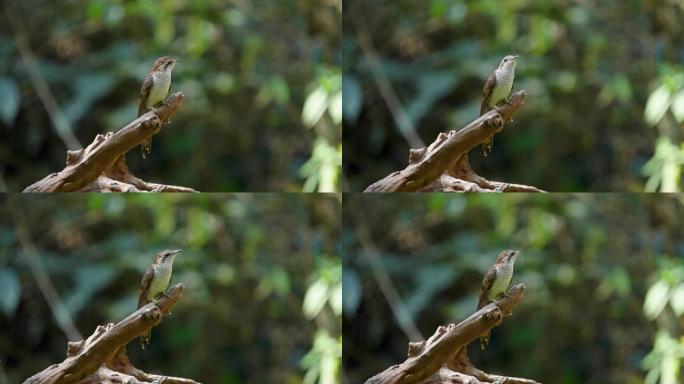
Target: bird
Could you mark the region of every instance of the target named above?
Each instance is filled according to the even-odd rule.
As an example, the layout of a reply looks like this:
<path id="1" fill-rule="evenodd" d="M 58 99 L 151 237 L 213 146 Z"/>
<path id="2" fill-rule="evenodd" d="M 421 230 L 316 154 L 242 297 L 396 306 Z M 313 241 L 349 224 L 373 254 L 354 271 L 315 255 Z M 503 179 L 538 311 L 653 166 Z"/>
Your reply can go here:
<path id="1" fill-rule="evenodd" d="M 171 75 L 175 64 L 180 61 L 170 56 L 164 56 L 157 59 L 149 73 L 145 76 L 140 93 L 140 97 L 138 109 L 138 117 L 139 117 L 162 103 L 168 95 L 171 83 Z M 151 150 L 151 138 L 149 138 L 141 144 L 142 157 L 146 159 L 146 154 L 149 154 Z"/>
<path id="2" fill-rule="evenodd" d="M 153 263 L 146 269 L 139 287 L 139 292 L 138 309 L 146 305 L 156 299 L 164 295 L 171 279 L 173 263 L 176 255 L 182 252 L 181 250 L 164 250 L 157 254 Z M 144 334 L 140 336 L 140 345 L 143 350 L 149 344 L 151 331 L 147 330 Z"/>
<path id="3" fill-rule="evenodd" d="M 502 60 L 498 68 L 490 74 L 485 83 L 482 96 L 480 111 L 480 117 L 503 102 L 506 101 L 512 89 L 514 80 L 517 55 L 507 55 Z M 483 155 L 486 157 L 492 150 L 493 136 L 482 142 Z"/>
<path id="4" fill-rule="evenodd" d="M 489 304 L 496 299 L 504 295 L 508 288 L 512 279 L 515 260 L 522 252 L 517 250 L 504 250 L 499 254 L 495 263 L 489 268 L 484 277 L 480 288 L 480 292 L 477 311 Z M 489 342 L 490 331 L 480 337 L 480 346 L 483 351 Z"/>

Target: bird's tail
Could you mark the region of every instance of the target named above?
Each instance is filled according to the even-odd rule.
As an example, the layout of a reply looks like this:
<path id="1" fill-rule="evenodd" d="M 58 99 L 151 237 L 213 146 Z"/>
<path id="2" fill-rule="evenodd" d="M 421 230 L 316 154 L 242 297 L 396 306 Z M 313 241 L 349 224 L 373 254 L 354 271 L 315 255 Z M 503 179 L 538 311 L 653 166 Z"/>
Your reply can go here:
<path id="1" fill-rule="evenodd" d="M 141 143 L 141 150 L 143 159 L 147 158 L 146 157 L 146 154 L 150 154 L 151 152 L 151 138 L 149 138 Z"/>
<path id="2" fill-rule="evenodd" d="M 149 330 L 146 331 L 146 332 L 142 334 L 139 338 L 139 343 L 142 350 L 143 348 L 143 351 L 148 344 L 149 344 L 151 335 L 151 331 Z"/>
<path id="3" fill-rule="evenodd" d="M 482 142 L 482 150 L 483 154 L 485 157 L 490 153 L 491 153 L 493 145 L 493 137 L 491 137 Z"/>
<path id="4" fill-rule="evenodd" d="M 490 332 L 487 332 L 487 334 L 480 337 L 480 342 L 481 350 L 483 350 L 488 346 L 489 340 Z"/>

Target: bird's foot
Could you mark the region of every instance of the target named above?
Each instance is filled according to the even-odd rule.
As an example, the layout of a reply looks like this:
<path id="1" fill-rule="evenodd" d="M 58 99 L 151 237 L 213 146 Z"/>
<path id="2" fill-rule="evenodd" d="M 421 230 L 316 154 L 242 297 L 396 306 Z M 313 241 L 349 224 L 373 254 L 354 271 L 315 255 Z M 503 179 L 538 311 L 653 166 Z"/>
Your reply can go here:
<path id="1" fill-rule="evenodd" d="M 511 299 L 512 297 L 511 296 L 506 293 L 508 292 L 502 292 L 497 298 L 497 300 L 504 298 L 506 298 Z M 509 311 L 503 316 L 510 316 L 513 314 L 511 313 L 513 312 Z"/>
<path id="2" fill-rule="evenodd" d="M 155 305 L 156 305 L 159 307 L 157 300 L 161 299 L 163 297 L 167 297 L 165 298 L 171 299 L 171 296 L 168 295 L 167 292 L 161 292 L 163 293 L 159 293 L 156 297 L 155 295 L 154 301 Z M 164 315 L 166 316 L 171 315 L 170 309 L 169 311 L 165 312 Z"/>

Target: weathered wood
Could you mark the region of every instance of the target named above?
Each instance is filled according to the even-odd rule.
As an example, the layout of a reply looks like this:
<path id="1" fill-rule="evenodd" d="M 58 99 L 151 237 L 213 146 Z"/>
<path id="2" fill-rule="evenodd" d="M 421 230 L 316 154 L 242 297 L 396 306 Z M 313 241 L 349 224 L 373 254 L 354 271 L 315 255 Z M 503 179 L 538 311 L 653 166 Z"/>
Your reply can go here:
<path id="1" fill-rule="evenodd" d="M 134 367 L 129 360 L 126 351 L 126 345 L 149 329 L 159 324 L 164 317 L 182 296 L 184 285 L 179 283 L 171 287 L 164 296 L 142 307 L 116 324 L 110 323 L 105 326 L 98 326 L 94 333 L 85 340 L 68 343 L 67 356 L 63 362 L 51 366 L 27 379 L 23 384 L 56 384 L 123 383 L 149 383 L 156 382 L 186 384 L 198 384 L 195 380 L 148 374 Z"/>
<path id="2" fill-rule="evenodd" d="M 467 345 L 502 322 L 505 314 L 510 313 L 522 298 L 525 287 L 522 283 L 510 288 L 507 294 L 479 310 L 458 324 L 450 324 L 446 326 L 440 326 L 428 340 L 416 343 L 409 343 L 408 358 L 402 363 L 391 367 L 367 380 L 365 384 L 441 384 L 490 383 L 494 382 L 516 384 L 539 384 L 533 380 L 487 374 L 473 366 L 467 355 Z"/>
<path id="3" fill-rule="evenodd" d="M 129 170 L 125 162 L 125 154 L 129 151 L 160 131 L 162 126 L 182 105 L 183 95 L 180 91 L 167 98 L 165 103 L 141 116 L 117 132 L 97 135 L 93 142 L 84 149 L 67 152 L 66 167 L 60 172 L 51 174 L 25 188 L 23 192 L 90 192 L 94 191 L 107 192 L 165 191 L 180 192 L 196 192 L 192 189 L 185 187 L 148 183 L 135 177 Z"/>
<path id="4" fill-rule="evenodd" d="M 439 134 L 435 141 L 426 148 L 416 149 L 410 149 L 409 164 L 405 169 L 393 173 L 367 187 L 365 192 L 433 192 L 437 191 L 450 192 L 544 192 L 536 187 L 518 184 L 490 181 L 476 174 L 470 166 L 468 159 L 468 152 L 503 129 L 505 122 L 510 120 L 514 113 L 518 111 L 524 103 L 526 92 L 522 90 L 513 94 L 506 104 L 496 108 L 483 115 L 464 128 Z"/>

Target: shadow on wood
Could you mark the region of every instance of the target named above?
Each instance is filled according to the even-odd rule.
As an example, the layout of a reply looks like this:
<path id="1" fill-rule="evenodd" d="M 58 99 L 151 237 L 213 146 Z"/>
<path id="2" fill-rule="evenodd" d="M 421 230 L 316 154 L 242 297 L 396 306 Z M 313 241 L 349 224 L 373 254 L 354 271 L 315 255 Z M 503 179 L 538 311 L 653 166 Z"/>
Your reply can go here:
<path id="1" fill-rule="evenodd" d="M 146 182 L 134 176 L 129 170 L 125 161 L 125 154 L 161 130 L 162 122 L 167 121 L 182 105 L 183 93 L 177 92 L 168 98 L 163 105 L 148 112 L 115 133 L 109 132 L 104 135 L 99 134 L 87 148 L 74 151 L 68 151 L 67 155 L 66 166 L 61 172 L 51 174 L 27 187 L 23 192 L 136 192 L 140 191 L 161 192 L 197 192 L 191 188 Z"/>
<path id="2" fill-rule="evenodd" d="M 440 133 L 436 140 L 426 148 L 410 149 L 409 164 L 405 169 L 391 174 L 367 187 L 364 192 L 544 192 L 536 187 L 488 180 L 478 175 L 472 170 L 468 158 L 468 152 L 503 129 L 505 122 L 510 120 L 513 114 L 522 107 L 526 94 L 525 90 L 521 90 L 512 95 L 507 103 L 484 114 L 467 126 L 457 131 L 453 130 L 446 133 Z"/>
<path id="3" fill-rule="evenodd" d="M 482 308 L 458 324 L 450 324 L 446 326 L 440 326 L 432 336 L 426 341 L 409 344 L 407 359 L 402 363 L 391 367 L 367 380 L 366 384 L 476 384 L 484 383 L 539 384 L 533 380 L 488 374 L 478 369 L 470 362 L 467 352 L 467 345 L 503 321 L 504 315 L 511 312 L 521 299 L 525 288 L 524 284 L 518 284 L 510 289 L 505 296 Z"/>
<path id="4" fill-rule="evenodd" d="M 67 356 L 63 362 L 51 366 L 27 379 L 24 384 L 59 384 L 124 383 L 139 384 L 155 382 L 169 384 L 198 384 L 195 380 L 148 374 L 134 367 L 128 359 L 126 351 L 126 345 L 147 330 L 159 324 L 164 316 L 182 296 L 184 285 L 180 283 L 170 287 L 165 296 L 144 306 L 116 324 L 110 323 L 105 326 L 98 326 L 94 333 L 85 340 L 68 343 Z"/>

